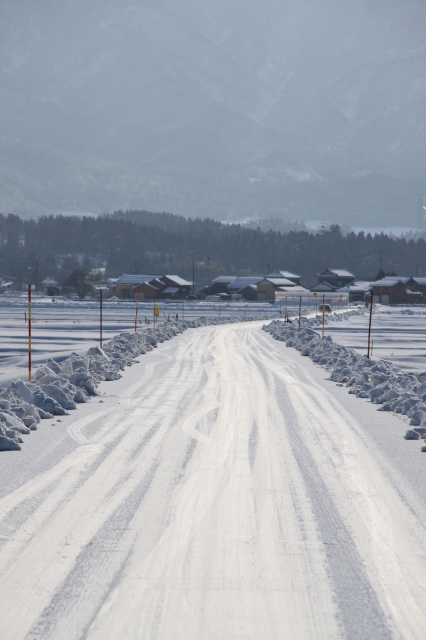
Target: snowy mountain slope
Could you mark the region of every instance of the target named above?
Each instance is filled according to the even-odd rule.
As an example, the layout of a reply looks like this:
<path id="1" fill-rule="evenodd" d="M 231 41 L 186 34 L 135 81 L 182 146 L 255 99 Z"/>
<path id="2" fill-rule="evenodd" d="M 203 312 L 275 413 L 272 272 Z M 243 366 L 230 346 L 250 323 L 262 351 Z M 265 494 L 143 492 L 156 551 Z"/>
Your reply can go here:
<path id="1" fill-rule="evenodd" d="M 3 3 L 1 9 L 1 60 L 0 105 L 2 116 L 0 145 L 2 197 L 1 206 L 18 211 L 68 209 L 110 210 L 117 206 L 142 206 L 193 214 L 232 215 L 281 212 L 309 218 L 314 208 L 334 219 L 344 210 L 365 217 L 369 212 L 414 215 L 416 197 L 424 187 L 426 82 L 423 29 L 426 15 L 422 4 L 359 0 L 350 4 L 336 0 L 290 0 L 285 3 L 234 0 L 213 2 L 191 0 L 146 2 L 78 0 L 73 2 Z M 389 193 L 388 182 L 399 196 Z"/>

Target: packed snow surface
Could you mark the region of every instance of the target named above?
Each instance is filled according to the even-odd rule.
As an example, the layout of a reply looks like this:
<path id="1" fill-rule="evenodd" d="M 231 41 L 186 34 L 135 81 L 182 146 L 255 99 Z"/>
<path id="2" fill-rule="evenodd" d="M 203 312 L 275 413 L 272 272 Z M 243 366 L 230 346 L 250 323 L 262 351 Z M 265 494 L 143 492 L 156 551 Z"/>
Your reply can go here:
<path id="1" fill-rule="evenodd" d="M 0 607 L 2 640 L 122 639 L 201 640 L 213 638 L 240 640 L 410 638 L 422 640 L 426 637 L 426 556 L 422 553 L 426 532 L 426 471 L 424 457 L 412 455 L 417 441 L 402 441 L 398 420 L 325 380 L 325 370 L 260 329 L 264 321 L 208 326 L 186 331 L 148 353 L 113 382 L 101 381 L 96 389 L 100 395 L 56 421 L 47 420 L 35 439 L 30 436 L 19 454 L 3 454 L 0 469 Z"/>

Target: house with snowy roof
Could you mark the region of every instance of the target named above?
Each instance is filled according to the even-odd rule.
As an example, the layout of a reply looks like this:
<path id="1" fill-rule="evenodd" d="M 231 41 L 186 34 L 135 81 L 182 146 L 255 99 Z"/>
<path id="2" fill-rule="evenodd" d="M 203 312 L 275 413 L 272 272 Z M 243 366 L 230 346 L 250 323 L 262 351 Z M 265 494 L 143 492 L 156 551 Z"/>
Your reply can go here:
<path id="1" fill-rule="evenodd" d="M 257 300 L 264 301 L 271 301 L 275 302 L 276 298 L 276 291 L 283 290 L 285 288 L 289 288 L 291 289 L 297 286 L 293 281 L 283 277 L 266 277 L 261 280 L 257 285 Z"/>
<path id="2" fill-rule="evenodd" d="M 126 299 L 134 299 L 137 291 L 140 300 L 146 299 L 161 298 L 184 298 L 189 294 L 193 284 L 176 275 L 148 274 L 121 274 L 115 281 L 110 289 L 110 294 L 119 298 Z"/>
<path id="3" fill-rule="evenodd" d="M 291 281 L 292 282 L 296 285 L 300 285 L 300 281 L 302 278 L 302 276 L 293 273 L 288 271 L 283 271 L 279 270 L 281 271 L 276 271 L 265 275 L 265 278 L 274 278 L 272 279 L 280 278 L 284 278 Z"/>
<path id="4" fill-rule="evenodd" d="M 61 290 L 58 283 L 55 279 L 49 277 L 47 278 L 46 278 L 42 281 L 43 289 L 44 294 L 48 296 L 58 296 L 61 294 Z"/>
<path id="5" fill-rule="evenodd" d="M 325 293 L 337 291 L 337 290 L 347 286 L 355 281 L 356 276 L 347 270 L 345 269 L 332 269 L 328 268 L 323 271 L 316 274 L 318 279 L 318 283 L 309 289 L 312 292 L 318 292 Z"/>
<path id="6" fill-rule="evenodd" d="M 417 284 L 414 279 L 409 277 L 388 276 L 378 281 L 372 283 L 372 289 L 374 293 L 374 301 L 381 304 L 411 304 L 424 302 L 424 293 L 416 289 Z"/>
<path id="7" fill-rule="evenodd" d="M 409 288 L 413 290 L 422 292 L 422 293 L 426 294 L 426 278 L 422 277 L 416 277 L 418 276 L 409 278 L 408 282 L 406 283 Z"/>
<path id="8" fill-rule="evenodd" d="M 301 276 L 288 271 L 283 271 L 279 270 L 268 274 L 264 276 L 219 276 L 213 280 L 209 288 L 210 294 L 216 294 L 221 292 L 240 295 L 244 298 L 252 300 L 275 300 L 275 291 L 282 287 L 291 287 L 300 286 Z"/>
<path id="9" fill-rule="evenodd" d="M 371 290 L 373 282 L 369 281 L 360 281 L 356 280 L 344 287 L 343 287 L 338 290 L 339 292 L 348 294 L 349 302 L 363 302 Z"/>
<path id="10" fill-rule="evenodd" d="M 239 277 L 237 276 L 232 282 L 228 284 L 228 289 L 229 293 L 233 294 L 237 293 L 240 294 L 242 289 L 246 288 L 248 286 L 252 285 L 256 285 L 263 280 L 264 280 L 264 276 L 245 276 Z"/>
<path id="11" fill-rule="evenodd" d="M 138 294 L 138 298 L 142 300 L 151 299 L 169 298 L 170 299 L 182 299 L 187 297 L 191 291 L 192 283 L 176 275 L 164 275 L 159 277 L 157 276 L 149 281 L 145 281 L 133 287 L 133 295 Z"/>

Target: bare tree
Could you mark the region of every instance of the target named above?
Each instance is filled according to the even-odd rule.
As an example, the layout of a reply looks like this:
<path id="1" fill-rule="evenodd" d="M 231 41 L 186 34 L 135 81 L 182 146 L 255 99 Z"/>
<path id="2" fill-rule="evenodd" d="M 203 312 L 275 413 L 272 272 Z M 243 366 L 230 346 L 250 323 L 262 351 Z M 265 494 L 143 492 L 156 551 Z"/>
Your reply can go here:
<path id="1" fill-rule="evenodd" d="M 96 285 L 101 282 L 101 275 L 97 272 L 89 272 L 82 269 L 76 269 L 67 277 L 62 286 L 73 289 L 81 300 L 88 295 L 94 293 Z"/>

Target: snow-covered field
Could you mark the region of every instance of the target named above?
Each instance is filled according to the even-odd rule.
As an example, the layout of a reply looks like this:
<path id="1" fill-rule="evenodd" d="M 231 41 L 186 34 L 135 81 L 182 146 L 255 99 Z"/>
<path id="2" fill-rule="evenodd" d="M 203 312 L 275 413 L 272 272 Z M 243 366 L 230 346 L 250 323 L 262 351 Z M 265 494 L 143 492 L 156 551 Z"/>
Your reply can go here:
<path id="1" fill-rule="evenodd" d="M 386 359 L 402 369 L 410 371 L 426 371 L 426 307 L 391 307 L 383 305 L 375 305 L 372 321 L 373 359 Z M 334 342 L 354 349 L 361 354 L 367 354 L 367 344 L 369 317 L 367 309 L 363 316 L 356 317 L 327 325 L 325 335 L 331 335 Z"/>

